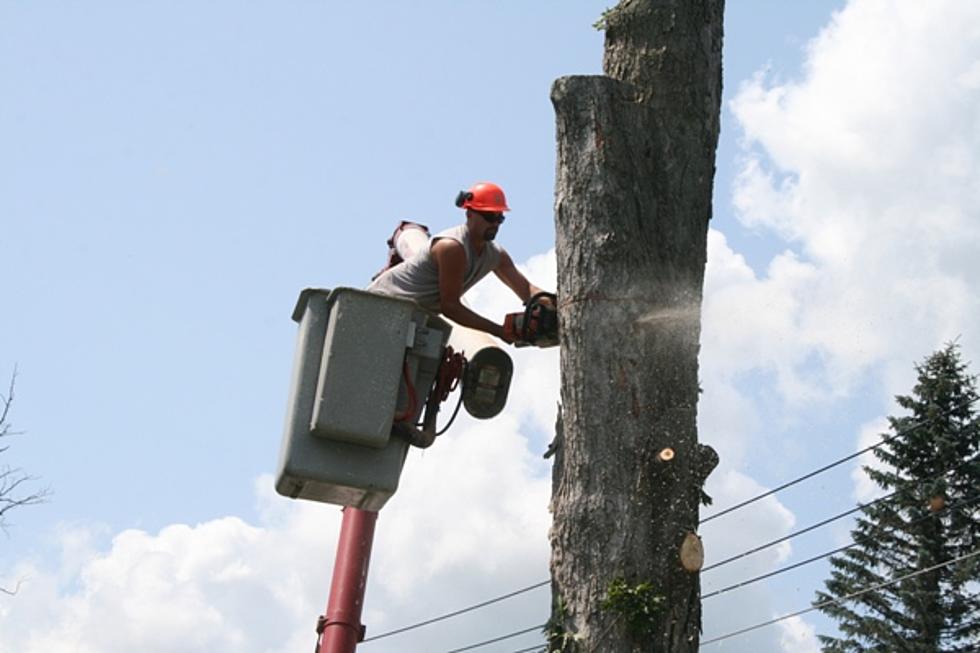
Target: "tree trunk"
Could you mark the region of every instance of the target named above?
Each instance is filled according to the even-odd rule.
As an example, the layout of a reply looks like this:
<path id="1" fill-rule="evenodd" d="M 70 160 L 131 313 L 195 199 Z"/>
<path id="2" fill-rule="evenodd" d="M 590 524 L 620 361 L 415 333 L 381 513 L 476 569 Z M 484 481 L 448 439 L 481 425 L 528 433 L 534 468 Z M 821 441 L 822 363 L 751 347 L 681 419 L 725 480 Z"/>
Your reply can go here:
<path id="1" fill-rule="evenodd" d="M 553 480 L 552 578 L 554 607 L 549 634 L 552 651 L 697 651 L 701 617 L 696 532 L 704 479 L 718 461 L 713 451 L 698 444 L 696 427 L 700 309 L 721 94 L 721 51 L 723 0 L 626 0 L 601 18 L 606 32 L 604 76 L 561 78 L 551 88 L 557 119 L 556 229 L 562 339 L 560 428 Z M 695 554 L 684 569 L 679 552 L 684 541 Z"/>

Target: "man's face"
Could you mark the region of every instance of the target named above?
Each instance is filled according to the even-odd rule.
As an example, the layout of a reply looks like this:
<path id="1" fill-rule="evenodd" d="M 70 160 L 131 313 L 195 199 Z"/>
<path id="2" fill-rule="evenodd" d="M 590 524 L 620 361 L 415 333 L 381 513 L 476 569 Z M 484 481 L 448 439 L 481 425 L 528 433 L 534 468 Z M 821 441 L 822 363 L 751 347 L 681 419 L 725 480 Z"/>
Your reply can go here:
<path id="1" fill-rule="evenodd" d="M 483 227 L 483 238 L 488 241 L 494 240 L 497 234 L 500 225 L 504 222 L 505 216 L 499 212 L 474 211 L 480 218 L 480 222 Z"/>

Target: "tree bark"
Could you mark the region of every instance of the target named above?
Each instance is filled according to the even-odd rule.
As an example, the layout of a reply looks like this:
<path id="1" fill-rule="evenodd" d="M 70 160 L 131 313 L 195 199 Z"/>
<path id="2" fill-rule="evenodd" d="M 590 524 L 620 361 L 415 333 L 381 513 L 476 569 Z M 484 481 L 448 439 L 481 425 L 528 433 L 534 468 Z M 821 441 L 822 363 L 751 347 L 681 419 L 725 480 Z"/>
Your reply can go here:
<path id="1" fill-rule="evenodd" d="M 553 477 L 552 579 L 554 608 L 549 633 L 552 651 L 697 651 L 700 631 L 699 574 L 681 566 L 680 547 L 697 529 L 703 481 L 718 460 L 712 449 L 698 445 L 696 427 L 700 309 L 721 94 L 721 51 L 723 0 L 626 0 L 602 17 L 606 35 L 604 76 L 560 78 L 551 89 L 557 120 L 556 230 L 562 342 L 560 430 Z"/>

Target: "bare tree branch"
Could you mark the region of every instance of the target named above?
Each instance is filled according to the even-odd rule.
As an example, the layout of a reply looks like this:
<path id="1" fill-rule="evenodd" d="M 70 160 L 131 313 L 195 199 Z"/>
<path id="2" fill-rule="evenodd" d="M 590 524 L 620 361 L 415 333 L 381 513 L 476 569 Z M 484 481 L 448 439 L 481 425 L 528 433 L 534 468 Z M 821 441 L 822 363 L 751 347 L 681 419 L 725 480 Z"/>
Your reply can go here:
<path id="1" fill-rule="evenodd" d="M 7 395 L 0 394 L 0 439 L 14 435 L 17 435 L 21 433 L 12 430 L 8 418 L 9 413 L 14 400 L 14 390 L 17 374 L 17 369 L 15 365 L 8 388 Z M 0 448 L 0 453 L 4 453 L 9 449 L 9 445 L 5 445 Z"/>
<path id="2" fill-rule="evenodd" d="M 2 587 L 0 587 L 0 593 L 2 593 L 10 596 L 14 596 L 19 592 L 20 588 L 23 583 L 23 579 L 19 579 L 16 585 L 13 590 L 9 590 Z"/>
<path id="3" fill-rule="evenodd" d="M 37 478 L 25 475 L 18 469 L 8 467 L 0 471 L 0 528 L 5 527 L 4 514 L 16 507 L 32 505 L 43 503 L 50 494 L 49 489 L 43 489 L 24 496 L 13 496 L 13 492 L 24 483 L 37 480 Z"/>
<path id="4" fill-rule="evenodd" d="M 16 508 L 44 503 L 50 495 L 50 489 L 30 490 L 27 486 L 38 479 L 28 475 L 20 468 L 5 465 L 0 467 L 0 530 L 6 531 L 6 514 Z M 6 396 L 0 393 L 0 440 L 19 433 L 12 430 L 9 418 L 14 399 L 14 390 L 17 374 L 16 366 L 11 376 Z M 0 586 L 0 593 L 12 596 L 18 592 L 23 580 L 19 580 L 13 590 Z M 8 443 L 0 448 L 0 454 L 6 453 L 10 447 Z"/>
<path id="5" fill-rule="evenodd" d="M 14 390 L 17 374 L 17 369 L 15 365 L 8 388 L 7 396 L 0 394 L 0 436 L 8 434 L 9 424 L 7 420 L 10 409 L 14 399 Z"/>

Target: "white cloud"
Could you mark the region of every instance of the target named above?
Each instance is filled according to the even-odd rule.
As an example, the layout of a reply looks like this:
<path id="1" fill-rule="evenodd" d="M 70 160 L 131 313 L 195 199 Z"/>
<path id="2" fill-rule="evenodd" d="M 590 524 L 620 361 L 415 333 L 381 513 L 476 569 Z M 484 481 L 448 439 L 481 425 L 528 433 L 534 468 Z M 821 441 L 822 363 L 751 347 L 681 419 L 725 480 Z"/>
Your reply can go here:
<path id="1" fill-rule="evenodd" d="M 753 270 L 721 233 L 711 230 L 706 274 L 701 364 L 704 393 L 699 424 L 704 439 L 716 446 L 728 468 L 709 481 L 709 494 L 732 498 L 726 475 L 750 461 L 745 455 L 754 444 L 773 450 L 772 442 L 756 442 L 765 407 L 778 397 L 782 414 L 793 415 L 800 409 L 831 406 L 861 389 L 891 413 L 891 396 L 909 391 L 914 374 L 911 363 L 958 335 L 969 359 L 980 343 L 980 297 L 974 289 L 980 285 L 980 159 L 980 7 L 977 3 L 852 0 L 808 46 L 804 75 L 787 84 L 760 73 L 745 83 L 729 106 L 743 131 L 744 156 L 733 189 L 733 203 L 742 225 L 782 240 L 784 248 L 762 271 Z M 777 629 L 784 651 L 816 650 L 812 628 L 801 619 Z M 858 468 L 852 475 L 858 500 L 869 500 L 881 494 Z M 878 440 L 886 425 L 879 418 L 860 427 L 858 448 Z M 728 613 L 706 608 L 706 615 L 725 625 Z M 743 639 L 735 650 L 763 650 Z M 742 528 L 732 527 L 724 534 L 737 537 Z"/>
<path id="2" fill-rule="evenodd" d="M 175 524 L 155 533 L 129 529 L 109 538 L 103 529 L 74 524 L 59 531 L 60 554 L 46 563 L 24 561 L 9 576 L 27 579 L 16 599 L 0 602 L 0 650 L 39 653 L 70 641 L 81 653 L 101 653 L 128 650 L 190 653 L 224 648 L 241 652 L 283 653 L 313 646 L 312 625 L 326 602 L 341 513 L 337 507 L 285 500 L 274 493 L 270 476 L 257 478 L 258 525 L 231 516 L 196 525 Z M 371 636 L 547 579 L 550 463 L 540 457 L 553 431 L 558 391 L 557 348 L 512 350 L 517 371 L 506 411 L 499 417 L 483 423 L 461 414 L 456 425 L 431 449 L 410 454 L 399 490 L 379 517 L 364 616 Z M 366 645 L 365 650 L 414 652 L 448 649 L 546 620 L 549 607 L 547 587 L 454 620 Z M 794 518 L 773 498 L 729 523 L 740 535 L 720 529 L 704 536 L 710 557 L 726 556 L 790 529 Z M 761 585 L 738 597 L 719 597 L 713 605 L 725 614 L 718 623 L 745 624 L 769 603 Z M 470 300 L 478 310 L 497 318 L 519 306 L 501 284 L 484 283 Z M 787 543 L 715 574 L 713 583 L 727 582 L 746 572 L 767 571 L 789 554 Z M 734 471 L 713 478 L 711 491 L 734 500 L 760 490 L 757 483 Z M 553 250 L 521 266 L 533 281 L 553 289 L 555 260 Z M 761 650 L 776 650 L 774 633 L 763 633 Z M 514 643 L 527 646 L 541 639 L 533 633 Z M 735 436 L 722 432 L 716 440 L 724 442 Z"/>
<path id="3" fill-rule="evenodd" d="M 820 653 L 819 643 L 816 637 L 815 628 L 800 617 L 793 617 L 778 623 L 781 633 L 780 642 L 784 653 Z"/>
<path id="4" fill-rule="evenodd" d="M 528 450 L 526 438 L 518 432 L 513 417 L 498 418 L 482 423 L 465 423 L 449 432 L 432 449 L 410 456 L 398 493 L 384 512 L 379 527 L 384 529 L 385 537 L 378 542 L 380 576 L 385 578 L 385 587 L 397 601 L 411 603 L 418 587 L 442 580 L 447 581 L 461 573 L 477 577 L 491 577 L 516 573 L 515 584 L 520 585 L 523 579 L 547 574 L 546 532 L 550 521 L 546 510 L 550 495 L 550 479 L 543 461 Z M 407 542 L 414 543 L 431 552 L 405 565 L 403 545 Z"/>
<path id="5" fill-rule="evenodd" d="M 774 82 L 761 73 L 743 85 L 730 106 L 744 132 L 745 155 L 732 194 L 738 217 L 746 227 L 771 233 L 788 246 L 758 274 L 729 246 L 723 234 L 711 230 L 705 287 L 702 374 L 705 391 L 700 426 L 705 438 L 718 448 L 727 464 L 739 467 L 759 425 L 761 407 L 773 394 L 782 400 L 782 412 L 790 416 L 800 407 L 828 406 L 864 387 L 891 413 L 891 396 L 909 390 L 914 374 L 911 363 L 958 335 L 969 359 L 980 342 L 980 296 L 974 290 L 980 283 L 980 204 L 980 85 L 976 84 L 980 45 L 980 7 L 974 3 L 930 3 L 854 0 L 810 43 L 803 77 L 791 83 Z M 879 494 L 860 470 L 854 471 L 855 496 L 865 501 Z M 858 447 L 878 439 L 884 425 L 879 420 L 862 426 Z"/>
<path id="6" fill-rule="evenodd" d="M 0 651 L 37 653 L 71 644 L 79 653 L 105 653 L 131 650 L 190 653 L 225 649 L 244 652 L 283 653 L 313 647 L 315 618 L 325 607 L 341 513 L 338 507 L 289 501 L 273 493 L 271 476 L 257 479 L 258 525 L 231 516 L 196 525 L 174 524 L 154 533 L 130 529 L 107 539 L 103 530 L 82 525 L 65 526 L 57 533 L 59 553 L 45 564 L 25 560 L 10 571 L 8 579 L 25 579 L 16 598 L 0 597 Z M 549 433 L 540 433 L 529 443 L 528 429 L 553 428 L 557 389 L 557 351 L 523 352 L 516 355 L 518 372 L 508 408 L 496 419 L 482 422 L 461 414 L 456 423 L 430 450 L 411 452 L 397 493 L 379 516 L 364 619 L 374 634 L 530 584 L 548 576 L 550 464 L 540 456 Z M 461 645 L 530 619 L 544 622 L 550 606 L 547 588 L 463 619 L 374 644 L 370 650 L 427 651 Z M 533 266 L 553 264 L 553 254 L 530 261 Z"/>
<path id="7" fill-rule="evenodd" d="M 4 598 L 0 608 L 0 650 L 33 653 L 63 647 L 67 641 L 80 653 L 100 653 L 133 650 L 168 652 L 227 650 L 283 653 L 313 646 L 312 625 L 326 603 L 340 516 L 338 507 L 289 501 L 271 494 L 271 477 L 260 478 L 261 525 L 252 525 L 232 516 L 196 525 L 174 524 L 154 534 L 132 529 L 117 534 L 105 550 L 74 545 L 89 538 L 85 529 L 66 529 L 60 536 L 67 546 L 56 564 L 21 563 L 8 576 L 26 579 L 16 597 Z M 365 617 L 375 633 L 547 577 L 547 535 L 550 480 L 509 417 L 485 423 L 464 422 L 430 450 L 410 456 L 399 492 L 379 517 Z M 459 644 L 460 636 L 452 625 L 398 640 L 398 651 L 426 651 L 431 643 Z M 544 621 L 549 605 L 545 594 L 537 597 L 537 617 Z M 512 608 L 505 611 L 508 623 L 526 618 Z"/>
<path id="8" fill-rule="evenodd" d="M 787 534 L 795 525 L 795 517 L 774 495 L 755 503 L 750 510 L 740 510 L 706 522 L 701 529 L 705 547 L 705 571 L 702 578 L 702 594 L 708 594 L 772 571 L 791 555 L 791 543 L 787 541 L 712 569 L 706 569 L 716 563 L 727 560 Z M 781 603 L 776 601 L 764 583 L 755 583 L 704 600 L 704 640 L 741 629 L 750 624 L 766 621 Z M 706 491 L 714 497 L 724 497 L 725 503 L 705 510 L 707 515 L 759 494 L 767 489 L 749 477 L 731 469 L 719 469 L 709 478 Z M 715 644 L 721 650 L 778 651 L 778 632 L 772 629 L 760 629 L 730 642 Z"/>
<path id="9" fill-rule="evenodd" d="M 769 230 L 790 242 L 796 253 L 777 256 L 762 279 L 740 278 L 741 290 L 718 310 L 746 300 L 745 313 L 765 307 L 767 316 L 749 322 L 728 340 L 744 338 L 751 351 L 777 343 L 774 356 L 744 357 L 740 364 L 769 365 L 779 360 L 780 389 L 789 399 L 812 398 L 815 388 L 845 392 L 878 366 L 904 366 L 961 333 L 968 349 L 980 338 L 975 316 L 980 313 L 980 300 L 973 289 L 980 283 L 980 261 L 972 254 L 980 248 L 980 208 L 975 199 L 980 188 L 980 87 L 973 83 L 980 50 L 980 7 L 974 3 L 855 0 L 810 44 L 804 79 L 793 83 L 770 83 L 762 73 L 744 85 L 730 105 L 745 134 L 747 157 L 735 185 L 734 200 L 740 219 L 749 227 Z M 778 348 L 791 328 L 793 345 L 788 352 Z M 801 387 L 799 368 L 805 364 L 809 380 Z M 753 293 L 773 296 L 764 307 Z M 820 362 L 820 375 L 813 375 L 813 357 Z M 724 246 L 716 241 L 718 257 L 725 258 Z M 784 294 L 796 299 L 795 305 L 781 300 Z M 885 396 L 903 388 L 886 388 Z"/>
<path id="10" fill-rule="evenodd" d="M 138 649 L 152 652 L 195 652 L 225 647 L 238 651 L 285 652 L 312 646 L 312 623 L 325 604 L 340 514 L 335 507 L 288 501 L 273 494 L 269 475 L 256 482 L 262 523 L 256 527 L 232 516 L 196 525 L 172 525 L 154 534 L 132 529 L 116 534 L 107 548 L 67 547 L 59 565 L 23 565 L 13 572 L 28 579 L 16 599 L 4 601 L 0 610 L 0 650 L 39 653 L 70 640 L 81 653 L 99 653 Z M 547 578 L 547 504 L 551 489 L 546 467 L 529 449 L 512 418 L 480 424 L 468 419 L 433 448 L 410 456 L 400 490 L 380 516 L 367 596 L 366 621 L 373 635 Z M 457 646 L 547 619 L 548 588 L 468 617 L 410 633 L 365 650 L 431 651 Z M 710 561 L 734 554 L 792 527 L 794 519 L 775 499 L 766 499 L 756 510 L 733 516 L 705 536 Z M 769 596 L 762 585 L 713 600 L 707 609 L 713 628 L 743 625 L 769 610 Z M 712 573 L 710 588 L 770 570 L 789 554 L 789 544 Z M 726 473 L 713 484 L 719 493 L 734 501 L 759 491 L 761 486 L 738 473 Z M 86 529 L 70 529 L 61 534 L 65 542 L 88 540 Z M 771 644 L 775 635 L 770 631 L 752 640 Z"/>
<path id="11" fill-rule="evenodd" d="M 730 249 L 723 234 L 711 229 L 708 239 L 708 251 L 703 310 L 704 329 L 702 333 L 703 353 L 701 357 L 702 376 L 716 383 L 732 384 L 738 374 L 754 368 L 770 371 L 778 377 L 780 388 L 787 399 L 801 401 L 826 393 L 808 377 L 802 367 L 809 352 L 805 344 L 800 341 L 803 330 L 800 320 L 804 310 L 805 291 L 814 281 L 818 271 L 812 265 L 801 262 L 792 252 L 785 252 L 771 261 L 766 278 L 757 278 L 742 256 Z"/>
<path id="12" fill-rule="evenodd" d="M 129 650 L 164 651 L 204 651 L 224 647 L 240 650 L 277 650 L 276 632 L 297 625 L 297 618 L 285 589 L 298 580 L 299 572 L 282 556 L 303 546 L 284 546 L 282 534 L 249 526 L 231 516 L 192 527 L 174 524 L 155 535 L 131 529 L 114 536 L 109 550 L 90 554 L 73 577 L 61 582 L 58 571 L 34 566 L 17 570 L 29 578 L 16 597 L 5 605 L 0 632 L 0 649 L 28 653 L 63 647 L 67 641 L 80 653 Z"/>
<path id="13" fill-rule="evenodd" d="M 761 74 L 744 85 L 731 107 L 745 133 L 746 155 L 732 198 L 744 225 L 785 239 L 785 250 L 757 273 L 718 231 L 711 230 L 703 314 L 701 431 L 722 454 L 723 466 L 709 479 L 709 489 L 723 507 L 765 489 L 739 470 L 759 423 L 758 394 L 773 389 L 791 408 L 840 398 L 874 374 L 881 398 L 907 391 L 913 362 L 947 339 L 961 334 L 967 354 L 978 343 L 980 207 L 980 6 L 975 3 L 854 0 L 809 46 L 805 75 L 796 83 L 774 83 Z M 85 525 L 62 532 L 63 550 L 55 562 L 21 561 L 3 580 L 27 578 L 17 598 L 0 598 L 0 650 L 33 653 L 58 648 L 70 640 L 81 653 L 125 650 L 189 652 L 222 649 L 276 653 L 312 647 L 314 617 L 324 609 L 339 521 L 338 509 L 274 497 L 267 477 L 260 480 L 258 525 L 229 517 L 197 525 L 174 525 L 154 534 L 135 530 L 116 534 L 107 547 Z M 547 578 L 549 464 L 539 458 L 553 427 L 558 394 L 557 349 L 514 351 L 517 370 L 506 414 L 480 424 L 466 417 L 431 450 L 411 455 L 399 492 L 379 519 L 365 619 L 374 634 Z M 447 625 L 413 632 L 369 650 L 423 651 L 458 646 L 545 619 L 548 606 L 546 589 Z M 703 532 L 709 563 L 789 532 L 796 518 L 774 497 L 705 526 Z M 705 625 L 715 635 L 772 617 L 778 606 L 763 583 L 705 602 Z M 726 650 L 815 651 L 812 626 L 797 619 L 734 641 Z M 705 592 L 773 569 L 792 553 L 788 542 L 705 575 Z M 489 280 L 469 294 L 473 305 L 493 320 L 520 307 L 507 290 Z M 554 252 L 549 252 L 521 266 L 533 282 L 554 289 Z M 760 370 L 774 380 L 748 390 L 739 381 Z M 879 427 L 873 421 L 860 429 L 859 446 Z M 856 497 L 872 496 L 856 475 Z"/>
<path id="14" fill-rule="evenodd" d="M 861 503 L 867 503 L 887 494 L 863 471 L 865 466 L 880 470 L 886 466 L 875 456 L 872 451 L 858 458 L 851 475 L 854 485 L 854 498 Z M 861 425 L 857 441 L 857 450 L 861 450 L 880 442 L 883 438 L 891 433 L 887 419 L 883 416 Z"/>
<path id="15" fill-rule="evenodd" d="M 509 408 L 530 421 L 530 425 L 537 435 L 545 434 L 548 439 L 554 431 L 559 393 L 559 352 L 557 347 L 547 349 L 527 348 L 507 348 L 515 363 L 515 372 L 508 400 Z M 478 312 L 492 320 L 501 322 L 506 314 L 523 310 L 521 303 L 509 289 L 495 277 L 490 277 L 467 293 L 466 299 Z M 533 256 L 525 263 L 517 265 L 531 282 L 545 290 L 553 292 L 557 285 L 557 266 L 555 252 L 553 248 L 547 252 Z"/>

